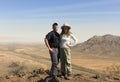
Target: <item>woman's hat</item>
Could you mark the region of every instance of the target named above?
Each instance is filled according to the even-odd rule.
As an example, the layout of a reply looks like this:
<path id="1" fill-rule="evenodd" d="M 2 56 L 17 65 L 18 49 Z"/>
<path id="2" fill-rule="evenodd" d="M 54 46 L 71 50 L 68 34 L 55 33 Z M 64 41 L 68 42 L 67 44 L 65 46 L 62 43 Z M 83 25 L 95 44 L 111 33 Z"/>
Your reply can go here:
<path id="1" fill-rule="evenodd" d="M 66 23 L 62 25 L 61 29 L 66 28 L 71 29 L 71 27 Z"/>

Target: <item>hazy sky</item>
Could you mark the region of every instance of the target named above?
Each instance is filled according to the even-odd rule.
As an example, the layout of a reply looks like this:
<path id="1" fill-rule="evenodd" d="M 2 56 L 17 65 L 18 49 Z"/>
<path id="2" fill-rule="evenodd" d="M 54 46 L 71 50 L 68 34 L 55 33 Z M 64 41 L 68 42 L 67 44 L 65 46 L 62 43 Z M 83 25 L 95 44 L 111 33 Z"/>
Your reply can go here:
<path id="1" fill-rule="evenodd" d="M 5 41 L 14 42 L 18 41 L 35 42 L 43 42 L 44 37 L 47 33 L 47 32 L 51 31 L 52 26 L 51 28 L 52 23 L 57 22 L 58 22 L 60 27 L 64 22 L 68 23 L 70 26 L 71 24 L 72 29 L 71 29 L 75 36 L 78 38 L 79 42 L 82 42 L 86 40 L 95 35 L 100 35 L 109 34 L 120 35 L 120 0 L 0 0 L 0 41 Z M 59 29 L 59 33 L 60 31 L 62 29 Z"/>

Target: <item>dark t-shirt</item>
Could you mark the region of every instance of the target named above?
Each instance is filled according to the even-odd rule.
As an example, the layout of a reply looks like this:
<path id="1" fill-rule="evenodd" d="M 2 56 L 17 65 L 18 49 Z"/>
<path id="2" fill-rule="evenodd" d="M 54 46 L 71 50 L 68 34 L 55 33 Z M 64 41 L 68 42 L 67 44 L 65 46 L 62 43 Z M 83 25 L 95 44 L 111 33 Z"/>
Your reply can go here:
<path id="1" fill-rule="evenodd" d="M 47 39 L 51 48 L 58 48 L 59 46 L 60 41 L 60 37 L 59 33 L 56 32 L 56 31 L 52 31 L 50 32 L 46 35 L 46 39 Z"/>

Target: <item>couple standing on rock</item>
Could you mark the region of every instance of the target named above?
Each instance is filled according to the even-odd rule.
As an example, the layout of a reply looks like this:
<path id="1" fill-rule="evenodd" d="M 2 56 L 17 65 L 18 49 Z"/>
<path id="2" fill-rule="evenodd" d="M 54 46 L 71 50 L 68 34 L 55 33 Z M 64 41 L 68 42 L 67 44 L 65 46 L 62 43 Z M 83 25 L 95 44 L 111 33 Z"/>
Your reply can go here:
<path id="1" fill-rule="evenodd" d="M 53 30 L 46 35 L 45 39 L 45 43 L 47 47 L 49 50 L 50 55 L 52 64 L 51 67 L 51 75 L 54 80 L 59 81 L 57 77 L 58 75 L 58 71 L 57 66 L 59 62 L 59 58 L 60 59 L 61 67 L 61 76 L 65 76 L 63 77 L 67 80 L 70 80 L 72 73 L 71 58 L 71 56 L 70 47 L 74 46 L 77 42 L 77 40 L 75 36 L 74 36 L 70 30 L 72 28 L 67 24 L 63 24 L 63 26 L 61 26 L 62 31 L 61 32 L 60 34 L 57 32 L 59 27 L 58 28 L 58 24 L 57 23 L 53 23 L 52 28 Z"/>

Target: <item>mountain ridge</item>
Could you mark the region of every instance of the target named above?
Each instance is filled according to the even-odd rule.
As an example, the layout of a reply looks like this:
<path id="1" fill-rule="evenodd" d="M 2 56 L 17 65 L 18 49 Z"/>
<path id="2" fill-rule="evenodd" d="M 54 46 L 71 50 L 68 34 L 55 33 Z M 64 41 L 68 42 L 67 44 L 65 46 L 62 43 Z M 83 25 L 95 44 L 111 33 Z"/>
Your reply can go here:
<path id="1" fill-rule="evenodd" d="M 82 54 L 91 54 L 96 56 L 109 57 L 120 57 L 120 53 L 119 55 L 120 51 L 120 36 L 113 35 L 109 34 L 105 34 L 107 35 L 99 36 L 96 35 L 84 42 L 79 44 L 73 48 L 75 49 L 73 50 L 76 50 L 80 52 Z"/>

